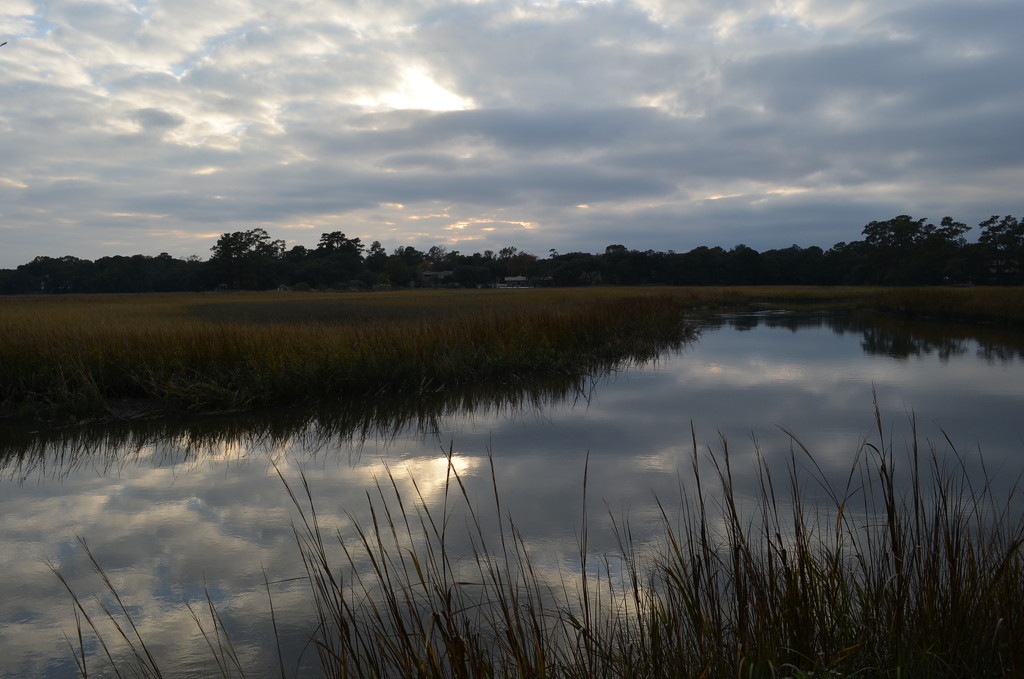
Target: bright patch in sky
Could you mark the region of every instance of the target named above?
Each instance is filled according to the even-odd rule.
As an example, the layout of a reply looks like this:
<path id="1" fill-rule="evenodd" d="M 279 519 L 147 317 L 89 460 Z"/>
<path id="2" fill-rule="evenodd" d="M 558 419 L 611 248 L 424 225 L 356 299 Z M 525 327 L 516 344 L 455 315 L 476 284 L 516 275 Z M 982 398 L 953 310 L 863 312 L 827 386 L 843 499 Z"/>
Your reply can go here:
<path id="1" fill-rule="evenodd" d="M 424 68 L 408 66 L 402 69 L 398 82 L 393 89 L 366 96 L 357 100 L 358 104 L 367 108 L 377 110 L 402 110 L 455 111 L 473 108 L 473 102 L 449 91 L 436 82 Z"/>
<path id="2" fill-rule="evenodd" d="M 261 227 L 292 245 L 315 247 L 321 227 L 394 247 L 428 248 L 458 238 L 492 250 L 601 252 L 611 242 L 633 249 L 676 250 L 743 242 L 756 249 L 855 241 L 866 223 L 905 214 L 937 221 L 947 214 L 974 226 L 992 214 L 1021 214 L 1020 189 L 1024 166 L 1020 113 L 1024 108 L 1024 3 L 1013 0 L 776 0 L 765 2 L 706 0 L 444 0 L 367 3 L 347 0 L 53 0 L 0 0 L 0 118 L 0 239 L 0 269 L 13 268 L 38 256 L 208 255 L 216 234 Z"/>

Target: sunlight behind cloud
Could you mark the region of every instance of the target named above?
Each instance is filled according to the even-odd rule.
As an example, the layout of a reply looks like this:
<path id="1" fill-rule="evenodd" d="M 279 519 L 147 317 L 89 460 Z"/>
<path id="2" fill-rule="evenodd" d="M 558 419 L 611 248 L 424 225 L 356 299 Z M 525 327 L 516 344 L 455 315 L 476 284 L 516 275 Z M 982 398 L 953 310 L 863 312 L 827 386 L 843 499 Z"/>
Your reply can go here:
<path id="1" fill-rule="evenodd" d="M 951 214 L 967 223 L 1016 211 L 1020 183 L 1019 114 L 1022 3 L 923 3 L 913 0 L 728 0 L 521 0 L 433 0 L 423 3 L 345 3 L 326 0 L 172 0 L 4 0 L 0 5 L 0 142 L 5 233 L 11 231 L 0 268 L 16 267 L 40 255 L 96 258 L 111 254 L 102 243 L 118 239 L 120 253 L 169 251 L 176 257 L 209 250 L 187 241 L 156 242 L 169 228 L 217 234 L 253 226 L 309 233 L 292 244 L 313 245 L 319 225 L 392 246 L 475 240 L 473 247 L 497 248 L 514 239 L 521 249 L 599 250 L 611 241 L 660 250 L 735 241 L 757 248 L 847 242 L 864 223 L 893 213 Z M 110 212 L 168 217 L 133 217 L 131 228 L 111 224 Z M 69 175 L 92 183 L 63 183 Z M 531 231 L 515 222 L 542 224 Z"/>
<path id="2" fill-rule="evenodd" d="M 168 134 L 168 139 L 186 146 L 204 146 L 208 148 L 227 150 L 236 150 L 240 142 L 240 138 L 248 127 L 246 122 L 232 116 L 218 113 L 204 112 L 189 117 L 183 125 Z"/>
<path id="3" fill-rule="evenodd" d="M 131 212 L 111 212 L 107 215 L 113 218 L 137 218 L 158 219 L 162 219 L 169 216 L 166 214 L 147 213 Z"/>
<path id="4" fill-rule="evenodd" d="M 0 184 L 10 186 L 15 188 L 22 189 L 28 188 L 28 184 L 17 180 L 11 179 L 7 177 L 0 177 Z"/>
<path id="5" fill-rule="evenodd" d="M 672 117 L 682 119 L 700 119 L 705 115 L 704 111 L 692 106 L 676 92 L 661 92 L 653 95 L 645 94 L 634 98 L 633 104 L 638 107 L 647 107 L 656 109 L 660 112 Z"/>
<path id="6" fill-rule="evenodd" d="M 539 227 L 538 223 L 530 221 L 504 220 L 499 220 L 483 218 L 469 218 L 454 222 L 441 228 L 444 230 L 455 230 L 459 231 L 464 230 L 468 227 L 483 225 L 490 225 L 489 226 L 480 227 L 484 230 L 493 230 L 497 227 L 491 225 L 502 224 L 516 226 L 528 230 L 535 229 Z"/>
<path id="7" fill-rule="evenodd" d="M 358 105 L 371 109 L 382 110 L 414 110 L 447 111 L 466 110 L 474 107 L 473 102 L 445 89 L 424 69 L 420 67 L 407 66 L 402 69 L 399 80 L 394 89 L 366 96 L 356 101 Z"/>

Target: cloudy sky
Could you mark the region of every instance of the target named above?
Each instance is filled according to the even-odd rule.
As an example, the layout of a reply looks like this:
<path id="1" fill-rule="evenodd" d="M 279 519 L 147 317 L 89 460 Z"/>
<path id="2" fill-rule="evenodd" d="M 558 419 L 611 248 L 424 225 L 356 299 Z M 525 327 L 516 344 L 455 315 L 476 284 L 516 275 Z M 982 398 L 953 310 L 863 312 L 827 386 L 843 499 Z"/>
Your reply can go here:
<path id="1" fill-rule="evenodd" d="M 863 0 L 109 0 L 3 0 L 0 9 L 0 112 L 0 268 L 11 268 L 38 255 L 195 254 L 205 258 L 220 233 L 259 227 L 290 244 L 312 246 L 324 231 L 340 230 L 387 247 L 440 245 L 467 253 L 511 245 L 545 257 L 549 250 L 596 252 L 615 242 L 630 248 L 685 251 L 700 245 L 821 246 L 857 239 L 865 223 L 905 213 L 937 221 L 947 214 L 973 225 L 992 214 L 1020 214 L 1024 169 L 1024 2 Z"/>

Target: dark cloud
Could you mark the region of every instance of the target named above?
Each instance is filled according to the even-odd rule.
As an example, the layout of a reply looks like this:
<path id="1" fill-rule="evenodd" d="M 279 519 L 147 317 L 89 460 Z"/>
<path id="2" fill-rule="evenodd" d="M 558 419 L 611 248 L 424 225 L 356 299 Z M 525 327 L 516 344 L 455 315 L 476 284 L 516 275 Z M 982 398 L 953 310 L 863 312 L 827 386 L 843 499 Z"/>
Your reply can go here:
<path id="1" fill-rule="evenodd" d="M 179 127 L 185 120 L 179 115 L 172 114 L 157 108 L 144 108 L 136 111 L 131 118 L 142 127 L 146 131 L 156 131 L 161 132 Z"/>
<path id="2" fill-rule="evenodd" d="M 1018 213 L 1024 139 L 1018 132 L 1024 85 L 1018 28 L 1024 21 L 1024 6 L 1012 2 L 850 3 L 821 0 L 789 6 L 752 2 L 489 2 L 303 3 L 246 0 L 229 6 L 192 0 L 140 4 L 54 2 L 33 11 L 24 1 L 0 11 L 0 23 L 17 32 L 0 54 L 0 188 L 5 246 L 0 267 L 13 267 L 37 255 L 188 254 L 208 251 L 212 234 L 259 225 L 295 243 L 314 244 L 322 228 L 343 223 L 352 235 L 385 241 L 385 246 L 442 244 L 466 251 L 514 244 L 535 252 L 601 249 L 611 241 L 642 249 L 689 249 L 698 245 L 823 246 L 857 238 L 864 223 L 905 213 L 937 219 L 949 214 L 973 224 L 991 214 Z"/>

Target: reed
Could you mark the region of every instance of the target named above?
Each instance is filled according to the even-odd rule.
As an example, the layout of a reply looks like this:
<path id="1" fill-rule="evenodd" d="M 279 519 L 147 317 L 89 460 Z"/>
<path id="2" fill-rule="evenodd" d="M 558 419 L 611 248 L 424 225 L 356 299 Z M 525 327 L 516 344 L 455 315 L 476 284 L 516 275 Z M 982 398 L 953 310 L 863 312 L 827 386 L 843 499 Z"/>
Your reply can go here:
<path id="1" fill-rule="evenodd" d="M 1017 288 L 868 288 L 794 287 L 612 288 L 537 290 L 459 290 L 348 294 L 283 293 L 53 296 L 5 297 L 0 304 L 0 417 L 80 421 L 132 417 L 156 413 L 236 411 L 283 403 L 309 403 L 393 393 L 427 393 L 470 383 L 523 383 L 540 377 L 577 376 L 624 362 L 644 360 L 694 336 L 683 315 L 734 309 L 868 308 L 904 315 L 1018 326 L 1024 321 L 1024 290 Z"/>
<path id="2" fill-rule="evenodd" d="M 875 308 L 893 313 L 953 321 L 980 322 L 1019 327 L 1024 323 L 1024 289 L 1017 287 L 966 287 L 962 288 L 895 288 L 879 290 L 872 301 Z"/>
<path id="3" fill-rule="evenodd" d="M 956 322 L 992 324 L 1017 328 L 1024 326 L 1024 287 L 966 286 L 897 287 L 807 286 L 745 286 L 732 288 L 695 288 L 695 299 L 705 299 L 707 303 L 738 306 L 771 304 L 779 308 L 798 309 L 835 309 L 851 308 L 877 310 L 902 316 Z"/>
<path id="4" fill-rule="evenodd" d="M 273 404 L 371 396 L 386 393 L 423 393 L 470 382 L 515 383 L 546 376 L 579 375 L 623 361 L 648 359 L 690 337 L 678 302 L 668 295 L 531 291 L 447 291 L 443 293 L 392 293 L 341 296 L 197 295 L 104 296 L 71 298 L 20 298 L 5 301 L 0 328 L 0 410 L 15 414 L 92 418 L 141 411 L 225 411 Z"/>
<path id="5" fill-rule="evenodd" d="M 972 477 L 963 454 L 918 444 L 916 429 L 905 453 L 896 453 L 879 415 L 876 435 L 861 445 L 846 476 L 831 479 L 793 435 L 788 473 L 777 479 L 758 454 L 759 484 L 750 496 L 734 486 L 732 455 L 725 440 L 717 450 L 700 451 L 693 436 L 692 486 L 682 487 L 679 508 L 662 504 L 662 541 L 653 550 L 633 539 L 629 524 L 608 518 L 618 540 L 618 554 L 593 554 L 588 544 L 589 522 L 579 525 L 576 565 L 554 576 L 538 567 L 528 541 L 504 509 L 492 460 L 490 507 L 474 502 L 450 456 L 442 500 L 432 506 L 417 487 L 409 497 L 390 472 L 367 494 L 371 519 L 344 536 L 317 518 L 315 492 L 305 478 L 283 480 L 295 507 L 295 538 L 315 601 L 313 641 L 323 676 L 332 677 L 852 677 L 907 677 L 1020 676 L 1024 669 L 1024 647 L 1019 642 L 1024 624 L 1024 527 L 1020 487 L 997 491 L 989 476 Z M 128 610 L 116 596 L 119 608 L 105 610 L 127 647 L 127 657 L 103 645 L 106 656 L 148 677 L 159 665 L 133 631 Z M 77 655 L 100 617 L 78 602 L 76 634 L 69 637 Z M 225 677 L 235 672 L 229 643 L 210 644 Z M 468 531 L 469 553 L 453 551 L 456 532 Z M 587 506 L 587 470 L 583 471 L 580 502 Z"/>

